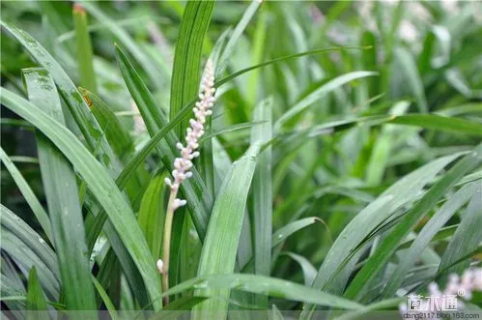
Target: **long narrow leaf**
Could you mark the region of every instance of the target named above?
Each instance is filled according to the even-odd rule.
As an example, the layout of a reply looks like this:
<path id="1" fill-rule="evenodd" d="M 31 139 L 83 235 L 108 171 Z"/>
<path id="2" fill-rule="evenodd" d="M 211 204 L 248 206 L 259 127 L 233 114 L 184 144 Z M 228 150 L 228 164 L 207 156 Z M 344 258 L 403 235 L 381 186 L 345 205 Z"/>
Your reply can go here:
<path id="1" fill-rule="evenodd" d="M 284 280 L 262 276 L 243 274 L 215 274 L 217 275 L 206 276 L 193 279 L 180 284 L 172 288 L 163 295 L 170 295 L 182 292 L 188 290 L 197 290 L 210 289 L 213 291 L 217 291 L 233 289 L 254 293 L 263 294 L 278 298 L 316 304 L 322 306 L 328 306 L 345 309 L 358 309 L 363 306 L 355 302 L 344 299 L 328 293 L 316 290 L 312 288 Z M 218 319 L 222 319 L 223 312 L 215 309 L 211 315 Z"/>
<path id="2" fill-rule="evenodd" d="M 350 223 L 344 228 L 332 246 L 319 270 L 312 287 L 326 290 L 329 292 L 341 293 L 344 286 L 356 263 L 356 259 L 354 259 L 337 274 L 341 264 L 348 257 L 354 254 L 355 250 L 370 233 L 373 230 L 385 220 L 391 216 L 396 209 L 410 201 L 414 200 L 425 185 L 435 177 L 437 173 L 450 163 L 460 156 L 460 153 L 435 160 L 405 176 L 380 195 L 376 200 L 372 202 L 352 219 Z M 302 314 L 302 318 L 307 319 L 311 313 L 313 306 L 305 306 Z"/>
<path id="3" fill-rule="evenodd" d="M 482 234 L 480 231 L 480 227 L 482 224 L 482 216 L 480 211 L 482 207 L 482 181 L 474 182 L 477 187 L 476 191 L 473 195 L 468 207 L 466 214 L 463 217 L 461 222 L 442 257 L 438 272 L 444 271 L 444 273 L 455 272 L 462 273 L 464 269 L 468 267 L 469 263 L 470 262 L 466 261 L 450 269 L 451 265 L 478 247 L 482 238 Z M 479 154 L 479 162 L 480 160 L 480 152 Z"/>
<path id="4" fill-rule="evenodd" d="M 144 237 L 135 219 L 134 214 L 114 182 L 105 169 L 84 147 L 71 132 L 27 101 L 1 87 L 1 103 L 34 125 L 47 136 L 73 165 L 82 176 L 93 193 L 108 215 L 110 220 L 118 233 L 142 276 L 150 296 L 155 306 L 160 307 L 160 279 L 155 265 L 155 261 L 150 253 Z"/>
<path id="5" fill-rule="evenodd" d="M 476 183 L 471 183 L 463 187 L 449 199 L 441 209 L 437 211 L 420 232 L 408 251 L 403 254 L 403 258 L 400 262 L 386 286 L 383 293 L 383 297 L 391 297 L 396 291 L 401 284 L 410 267 L 414 264 L 431 240 L 456 211 L 466 203 L 476 190 Z"/>
<path id="6" fill-rule="evenodd" d="M 28 288 L 26 300 L 27 305 L 27 309 L 30 310 L 27 315 L 27 319 L 41 319 L 41 320 L 50 318 L 46 312 L 47 310 L 47 303 L 38 279 L 35 267 L 32 267 L 30 270 L 28 280 Z"/>
<path id="7" fill-rule="evenodd" d="M 95 298 L 92 284 L 90 280 L 90 270 L 88 259 L 85 255 L 86 247 L 81 206 L 79 201 L 76 177 L 71 165 L 50 141 L 39 132 L 37 138 L 40 168 L 51 220 L 54 240 L 62 281 L 62 290 L 68 310 L 91 310 L 95 308 Z M 29 99 L 38 108 L 42 110 L 60 123 L 64 123 L 61 105 L 55 86 L 46 70 L 34 68 L 35 69 L 25 69 L 23 73 Z"/>
<path id="8" fill-rule="evenodd" d="M 272 189 L 271 165 L 272 161 L 272 151 L 269 146 L 259 155 L 252 183 L 252 222 L 254 226 L 254 237 L 253 241 L 254 255 L 254 274 L 269 276 L 271 269 L 271 245 L 272 223 L 273 208 L 272 201 L 273 198 Z M 251 141 L 252 144 L 259 143 L 263 144 L 272 138 L 272 127 L 271 117 L 272 109 L 272 100 L 268 99 L 260 103 L 254 112 L 254 121 L 266 121 L 262 125 L 253 127 Z M 268 308 L 267 299 L 263 297 L 257 297 L 258 302 L 258 306 Z"/>
<path id="9" fill-rule="evenodd" d="M 243 157 L 234 163 L 229 173 L 225 179 L 215 202 L 201 256 L 198 273 L 198 276 L 203 276 L 217 274 L 229 273 L 234 271 L 236 259 L 236 254 L 239 242 L 249 189 L 254 173 L 256 165 L 256 161 L 259 151 L 259 144 L 253 144 Z M 222 319 L 226 316 L 227 310 L 227 304 L 226 300 L 209 300 L 202 303 L 194 309 L 194 317 L 204 319 L 213 310 L 217 310 L 218 318 Z M 229 298 L 229 289 L 215 292 L 207 291 L 208 292 L 201 291 L 197 294 L 205 295 L 214 293 L 219 297 Z"/>
<path id="10" fill-rule="evenodd" d="M 121 188 L 128 178 L 155 147 L 159 147 L 162 157 L 163 164 L 171 171 L 174 169 L 173 164 L 178 151 L 176 144 L 178 141 L 171 129 L 183 119 L 187 115 L 191 112 L 191 108 L 187 106 L 183 109 L 168 123 L 161 111 L 157 108 L 153 97 L 134 69 L 124 53 L 117 47 L 116 54 L 126 83 L 133 98 L 136 102 L 141 113 L 152 138 L 146 146 L 129 163 L 117 179 L 118 183 Z M 209 213 L 212 206 L 212 198 L 211 193 L 207 192 L 204 184 L 197 170 L 192 167 L 193 177 L 182 184 L 181 188 L 183 193 L 188 201 L 188 206 L 199 237 L 203 240 L 206 234 Z M 166 141 L 161 140 L 166 136 Z"/>
<path id="11" fill-rule="evenodd" d="M 461 178 L 482 162 L 482 144 L 472 152 L 467 155 L 452 168 L 435 184 L 430 189 L 420 200 L 403 218 L 390 233 L 374 254 L 369 259 L 362 269 L 357 275 L 348 288 L 344 296 L 351 299 L 360 297 L 372 282 L 371 282 L 390 257 L 404 236 L 406 236 L 415 225 L 419 219 L 425 215 L 436 203 L 441 196 Z"/>
<path id="12" fill-rule="evenodd" d="M 347 83 L 355 80 L 377 75 L 378 74 L 374 72 L 362 71 L 356 71 L 351 73 L 350 73 L 337 77 L 326 83 L 301 100 L 292 107 L 276 121 L 275 128 L 279 131 L 283 125 L 284 125 L 290 120 L 301 113 L 304 110 L 311 105 L 316 101 L 320 99 L 328 93 L 342 86 Z"/>
<path id="13" fill-rule="evenodd" d="M 33 266 L 36 266 L 39 278 L 46 293 L 50 299 L 56 299 L 60 290 L 60 280 L 57 262 L 54 252 L 40 236 L 23 221 L 8 209 L 2 205 L 0 206 L 2 217 L 1 221 L 2 231 L 1 235 L 2 245 L 2 251 L 7 252 L 10 257 L 14 260 L 17 265 L 21 266 L 22 270 L 27 271 Z"/>
<path id="14" fill-rule="evenodd" d="M 77 44 L 77 55 L 78 67 L 82 86 L 95 93 L 97 92 L 97 86 L 96 75 L 94 71 L 92 46 L 90 36 L 90 35 L 87 29 L 88 25 L 86 13 L 80 4 L 74 4 L 73 9 L 73 14 L 75 25 Z"/>
<path id="15" fill-rule="evenodd" d="M 171 85 L 170 108 L 170 119 L 172 119 L 179 113 L 183 106 L 195 98 L 198 93 L 201 74 L 201 58 L 203 41 L 208 29 L 215 2 L 213 1 L 191 1 L 186 3 L 182 20 L 175 52 L 172 78 Z M 187 121 L 183 121 L 176 132 L 179 138 L 184 133 L 187 126 Z"/>
<path id="16" fill-rule="evenodd" d="M 119 170 L 116 159 L 113 153 L 103 135 L 99 125 L 93 115 L 89 112 L 88 107 L 72 81 L 56 60 L 32 37 L 24 31 L 18 28 L 10 26 L 2 21 L 1 23 L 4 28 L 17 39 L 34 58 L 37 62 L 49 72 L 58 88 L 60 94 L 67 104 L 71 113 L 83 135 L 90 150 L 97 150 L 101 151 L 104 156 L 100 157 L 101 161 L 116 174 Z"/>
<path id="17" fill-rule="evenodd" d="M 97 7 L 97 6 L 90 2 L 86 1 L 82 1 L 82 6 L 93 16 L 110 31 L 111 31 L 120 43 L 127 48 L 132 55 L 136 57 L 142 67 L 149 77 L 149 81 L 157 87 L 160 87 L 166 84 L 167 80 L 162 77 L 167 75 L 162 73 L 160 69 L 156 63 L 154 63 L 141 47 L 139 47 L 129 34 L 114 21 Z"/>
<path id="18" fill-rule="evenodd" d="M 0 150 L 0 158 L 17 185 L 17 186 L 32 210 L 40 225 L 50 241 L 53 243 L 53 239 L 50 221 L 48 214 L 46 212 L 31 188 L 27 182 L 18 169 L 5 152 L 1 147 Z"/>

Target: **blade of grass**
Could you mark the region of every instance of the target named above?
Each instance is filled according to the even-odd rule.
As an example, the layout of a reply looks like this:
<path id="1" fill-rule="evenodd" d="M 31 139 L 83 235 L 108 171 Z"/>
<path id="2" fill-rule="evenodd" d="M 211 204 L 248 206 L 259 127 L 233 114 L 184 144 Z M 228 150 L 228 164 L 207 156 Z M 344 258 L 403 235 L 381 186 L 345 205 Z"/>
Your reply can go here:
<path id="1" fill-rule="evenodd" d="M 4 88 L 0 88 L 1 98 L 1 103 L 31 123 L 53 142 L 85 180 L 90 189 L 104 209 L 141 274 L 147 289 L 156 309 L 161 308 L 160 293 L 160 279 L 155 265 L 155 261 L 150 253 L 144 237 L 127 202 L 106 170 L 85 148 L 70 131 L 30 103 Z"/>
<path id="2" fill-rule="evenodd" d="M 249 189 L 254 173 L 256 165 L 256 161 L 259 151 L 259 144 L 253 144 L 242 158 L 234 162 L 228 175 L 225 179 L 222 187 L 214 205 L 210 220 L 206 237 L 203 247 L 198 272 L 198 276 L 202 276 L 216 274 L 229 273 L 234 271 L 237 250 L 239 242 Z M 213 310 L 217 310 L 220 319 L 226 317 L 227 311 L 227 304 L 226 300 L 208 300 L 195 307 L 193 314 L 194 317 L 203 319 Z M 229 290 L 215 291 L 203 291 L 196 292 L 197 295 L 214 294 L 228 300 L 229 296 Z"/>
<path id="3" fill-rule="evenodd" d="M 191 114 L 192 106 L 186 106 L 169 122 L 164 118 L 162 113 L 157 109 L 154 99 L 149 91 L 138 75 L 121 49 L 117 48 L 116 50 L 118 61 L 128 88 L 140 111 L 148 130 L 152 137 L 148 143 L 131 161 L 125 168 L 118 178 L 119 186 L 123 187 L 122 183 L 128 180 L 127 179 L 154 148 L 159 146 L 159 150 L 162 155 L 161 159 L 165 167 L 171 171 L 174 169 L 173 164 L 178 152 L 176 145 L 178 141 L 171 129 L 175 127 L 185 116 Z M 187 206 L 190 212 L 197 231 L 201 240 L 204 239 L 207 227 L 209 213 L 212 206 L 212 199 L 211 195 L 207 190 L 197 170 L 193 167 L 191 171 L 193 172 L 193 177 L 182 184 L 181 189 L 188 202 Z M 167 141 L 161 141 L 165 136 Z"/>
<path id="4" fill-rule="evenodd" d="M 477 248 L 482 238 L 482 234 L 480 231 L 480 227 L 482 224 L 482 216 L 480 213 L 482 206 L 482 181 L 474 182 L 477 187 L 476 191 L 473 195 L 466 212 L 462 219 L 443 256 L 438 271 L 439 274 L 443 269 L 446 274 L 453 272 L 461 274 L 469 265 L 469 261 L 462 262 L 450 269 L 450 265 L 457 261 Z"/>
<path id="5" fill-rule="evenodd" d="M 37 137 L 38 154 L 42 178 L 51 220 L 53 235 L 62 281 L 62 291 L 66 306 L 70 310 L 95 310 L 95 299 L 93 287 L 90 278 L 90 269 L 88 259 L 85 255 L 86 246 L 82 212 L 78 196 L 78 190 L 76 176 L 69 162 L 65 158 L 46 137 L 39 133 Z M 45 69 L 33 68 L 22 70 L 29 99 L 38 108 L 42 110 L 58 122 L 64 125 L 64 120 L 60 101 L 53 81 Z"/>
<path id="6" fill-rule="evenodd" d="M 279 279 L 263 276 L 243 274 L 217 274 L 215 275 L 205 276 L 189 280 L 172 288 L 163 295 L 171 295 L 188 290 L 202 290 L 209 289 L 213 291 L 227 290 L 232 289 L 248 292 L 267 295 L 278 298 L 316 304 L 322 306 L 328 306 L 346 309 L 358 309 L 363 306 L 352 301 L 302 285 Z M 212 312 L 216 319 L 221 319 L 219 309 Z"/>
<path id="7" fill-rule="evenodd" d="M 287 238 L 297 232 L 313 224 L 317 221 L 320 221 L 320 219 L 315 217 L 308 217 L 292 222 L 277 230 L 271 237 L 271 245 L 272 255 L 271 264 L 273 265 L 280 253 L 282 248 L 282 245 Z M 253 258 L 243 267 L 242 271 L 245 273 L 250 273 L 254 272 L 254 262 Z"/>
<path id="8" fill-rule="evenodd" d="M 265 45 L 267 33 L 267 27 L 268 15 L 267 11 L 262 11 L 255 28 L 252 46 L 251 63 L 255 64 L 259 64 L 262 60 L 265 53 Z M 260 69 L 255 69 L 250 75 L 247 82 L 247 94 L 246 98 L 249 106 L 245 112 L 250 116 L 253 112 L 252 108 L 257 104 L 257 98 L 260 91 L 260 87 L 263 87 L 261 82 L 259 81 L 260 75 Z"/>
<path id="9" fill-rule="evenodd" d="M 379 138 L 375 142 L 370 157 L 370 161 L 368 165 L 366 177 L 367 184 L 375 186 L 380 184 L 382 181 L 391 151 L 392 146 L 397 132 L 394 126 L 388 125 L 382 128 Z M 409 108 L 409 103 L 405 101 L 401 101 L 393 106 L 390 113 L 397 116 L 403 114 Z"/>
<path id="10" fill-rule="evenodd" d="M 2 243 L 2 251 L 4 251 L 14 260 L 17 265 L 21 266 L 22 271 L 29 270 L 34 264 L 37 268 L 40 280 L 49 298 L 53 299 L 57 299 L 60 290 L 59 285 L 60 283 L 57 262 L 54 252 L 39 235 L 17 216 L 4 206 L 0 205 L 2 217 L 1 221 L 2 231 L 1 237 Z"/>
<path id="11" fill-rule="evenodd" d="M 111 300 L 109 296 L 97 279 L 93 276 L 92 277 L 92 281 L 97 291 L 101 297 L 107 309 L 112 320 L 118 320 L 119 318 L 115 306 Z"/>
<path id="12" fill-rule="evenodd" d="M 35 216 L 50 242 L 53 243 L 53 238 L 49 216 L 45 210 L 29 185 L 21 173 L 2 148 L 0 146 L 0 159 L 3 163 L 15 182 L 21 193 L 30 207 Z"/>
<path id="13" fill-rule="evenodd" d="M 26 298 L 26 302 L 27 310 L 30 310 L 27 314 L 27 319 L 38 319 L 42 320 L 46 319 L 50 319 L 46 311 L 48 310 L 46 301 L 39 281 L 37 275 L 35 265 L 29 270 L 28 283 L 28 289 Z"/>
<path id="14" fill-rule="evenodd" d="M 412 114 L 410 115 L 398 116 L 389 121 L 390 123 L 407 125 L 414 126 L 419 126 L 424 128 L 431 129 L 442 130 L 448 132 L 454 132 L 482 136 L 482 124 L 478 123 L 474 121 L 468 121 L 463 119 L 452 117 L 445 117 L 433 114 L 419 115 Z"/>
<path id="15" fill-rule="evenodd" d="M 244 74 L 263 67 L 282 62 L 285 62 L 293 59 L 300 58 L 306 56 L 332 52 L 336 51 L 347 50 L 355 50 L 368 49 L 363 47 L 331 47 L 333 48 L 318 49 L 307 51 L 275 58 L 249 67 L 235 72 L 215 82 L 215 86 L 218 87 Z"/>
<path id="16" fill-rule="evenodd" d="M 476 190 L 476 183 L 471 183 L 463 187 L 448 200 L 432 217 L 429 221 L 419 233 L 408 251 L 404 252 L 403 256 L 388 282 L 382 295 L 385 298 L 393 296 L 402 283 L 411 266 L 412 267 L 420 256 L 423 251 L 437 233 L 454 214 L 466 203 Z"/>
<path id="17" fill-rule="evenodd" d="M 302 256 L 291 252 L 284 252 L 280 255 L 285 255 L 289 257 L 299 264 L 302 270 L 303 274 L 304 283 L 306 286 L 310 286 L 315 278 L 317 273 L 317 271 L 314 267 L 309 260 Z"/>
<path id="18" fill-rule="evenodd" d="M 307 217 L 309 218 L 304 218 L 290 223 L 279 229 L 274 233 L 273 233 L 271 242 L 273 247 L 277 246 L 285 241 L 288 237 L 294 233 L 307 227 L 319 221 L 319 218 L 315 217 Z"/>
<path id="19" fill-rule="evenodd" d="M 446 132 L 454 132 L 468 134 L 476 136 L 482 135 L 482 126 L 474 121 L 470 121 L 459 118 L 441 116 L 434 114 L 407 114 L 409 115 L 391 116 L 370 116 L 347 120 L 339 120 L 315 126 L 306 130 L 296 130 L 283 134 L 279 134 L 263 146 L 265 148 L 271 144 L 275 145 L 284 141 L 289 141 L 297 136 L 301 138 L 305 141 L 309 138 L 312 138 L 320 135 L 337 133 L 354 127 L 358 125 L 376 126 L 386 124 L 398 124 L 418 127 Z"/>
<path id="20" fill-rule="evenodd" d="M 426 113 L 429 111 L 425 95 L 424 88 L 420 75 L 418 71 L 416 63 L 411 53 L 407 50 L 403 48 L 399 48 L 395 50 L 395 54 L 396 58 L 401 62 L 402 68 L 401 68 L 406 75 L 408 79 L 408 84 L 410 87 L 417 102 L 417 104 L 421 113 Z"/>
<path id="21" fill-rule="evenodd" d="M 388 309 L 388 310 L 397 309 L 401 303 L 406 302 L 407 297 L 399 297 L 401 298 L 396 298 L 384 300 L 366 306 L 361 309 L 349 312 L 341 316 L 334 318 L 336 320 L 346 320 L 365 319 L 369 318 L 370 312 L 375 312 L 379 310 L 383 310 Z"/>
<path id="22" fill-rule="evenodd" d="M 115 37 L 137 60 L 148 76 L 152 84 L 156 87 L 162 87 L 166 85 L 168 80 L 167 75 L 163 73 L 157 64 L 153 63 L 153 61 L 137 43 L 133 40 L 131 36 L 114 21 L 97 7 L 97 6 L 90 2 L 84 1 L 80 1 L 81 5 L 102 24 L 104 24 L 112 33 Z"/>
<path id="23" fill-rule="evenodd" d="M 330 92 L 339 88 L 345 84 L 352 81 L 363 78 L 377 75 L 377 72 L 359 71 L 348 73 L 337 77 L 326 83 L 312 92 L 307 96 L 298 102 L 285 113 L 276 121 L 275 126 L 275 131 L 281 131 L 282 127 L 285 125 L 295 117 L 300 115 L 302 112 L 316 101 L 320 99 Z"/>
<path id="24" fill-rule="evenodd" d="M 201 59 L 203 42 L 207 32 L 215 2 L 213 1 L 191 1 L 186 3 L 183 15 L 176 47 L 174 57 L 173 71 L 171 84 L 170 107 L 170 119 L 172 119 L 179 113 L 183 106 L 187 104 L 197 96 L 198 92 L 201 74 Z M 183 121 L 176 131 L 176 136 L 181 137 L 188 125 L 187 121 Z"/>
<path id="25" fill-rule="evenodd" d="M 27 33 L 19 28 L 13 27 L 1 21 L 1 25 L 20 42 L 21 45 L 33 56 L 36 61 L 50 73 L 56 84 L 59 92 L 67 104 L 71 113 L 84 137 L 90 151 L 97 150 L 100 140 L 100 148 L 107 156 L 107 158 L 101 157 L 102 161 L 106 166 L 110 167 L 110 162 L 115 160 L 113 154 L 106 142 L 98 123 L 89 111 L 88 107 L 77 90 L 74 84 L 67 74 L 53 57 L 32 37 Z"/>
<path id="26" fill-rule="evenodd" d="M 254 241 L 253 245 L 254 251 L 254 274 L 269 276 L 271 269 L 271 250 L 272 216 L 273 211 L 272 198 L 273 200 L 272 187 L 271 167 L 272 159 L 272 150 L 268 146 L 258 157 L 257 164 L 252 183 L 252 225 L 254 225 Z M 272 138 L 272 99 L 267 99 L 260 103 L 254 112 L 254 121 L 266 121 L 261 125 L 252 128 L 251 144 L 261 143 L 262 144 L 268 141 Z M 256 305 L 263 308 L 268 308 L 268 302 L 266 297 L 256 296 Z"/>
<path id="27" fill-rule="evenodd" d="M 403 257 L 386 286 L 383 293 L 383 297 L 391 297 L 396 291 L 402 283 L 410 267 L 415 264 L 416 261 L 422 252 L 437 233 L 454 214 L 466 203 L 476 190 L 476 183 L 471 183 L 463 187 L 456 193 L 438 210 L 420 232 L 413 242 L 409 250 L 404 253 Z"/>
<path id="28" fill-rule="evenodd" d="M 0 300 L 4 305 L 10 309 L 11 314 L 19 319 L 25 319 L 26 317 L 25 313 L 26 307 L 26 293 L 25 288 L 21 288 L 16 286 L 12 281 L 12 279 L 2 273 L 0 276 L 0 280 L 2 284 L 1 289 L 1 293 Z"/>
<path id="29" fill-rule="evenodd" d="M 164 221 L 164 213 L 165 207 L 163 199 L 166 187 L 164 181 L 166 175 L 158 175 L 152 179 L 144 194 L 139 211 L 138 218 L 139 224 L 146 238 L 147 243 L 151 250 L 152 255 L 156 259 L 160 258 L 160 253 L 162 241 L 162 236 Z"/>
<path id="30" fill-rule="evenodd" d="M 403 218 L 388 235 L 385 240 L 367 262 L 351 283 L 344 295 L 346 297 L 350 299 L 359 299 L 371 283 L 373 279 L 385 264 L 394 252 L 399 243 L 428 211 L 432 209 L 442 195 L 455 185 L 456 182 L 482 162 L 482 143 L 453 166 L 438 182 L 434 184 L 420 200 Z"/>
<path id="31" fill-rule="evenodd" d="M 228 66 L 230 59 L 235 49 L 236 45 L 240 38 L 242 34 L 258 9 L 262 2 L 257 1 L 253 1 L 244 12 L 243 16 L 234 29 L 219 59 L 216 64 L 217 65 L 216 76 L 222 75 Z"/>
<path id="32" fill-rule="evenodd" d="M 394 212 L 403 205 L 412 201 L 417 197 L 425 185 L 429 182 L 447 165 L 459 157 L 461 154 L 455 154 L 437 159 L 427 164 L 405 176 L 390 187 L 354 217 L 337 238 L 327 254 L 323 263 L 320 268 L 313 284 L 313 288 L 323 289 L 329 292 L 341 293 L 356 263 L 356 257 L 353 257 L 358 247 L 371 232 L 377 228 L 382 222 L 391 217 Z M 305 305 L 301 317 L 305 319 L 309 318 L 314 306 Z M 352 256 L 349 264 L 342 267 L 341 271 L 338 270 L 343 262 L 350 256 Z"/>
<path id="33" fill-rule="evenodd" d="M 110 108 L 95 94 L 83 88 L 77 88 L 83 97 L 91 103 L 90 108 L 91 111 L 94 115 L 105 133 L 106 138 L 120 160 L 125 160 L 127 156 L 134 152 L 134 144 L 128 132 L 122 126 L 118 118 Z"/>
<path id="34" fill-rule="evenodd" d="M 176 126 L 183 120 L 188 118 L 196 100 L 193 99 L 181 109 L 181 111 L 168 123 L 153 135 L 149 141 L 136 155 L 127 165 L 117 179 L 119 187 L 122 188 L 127 181 L 137 168 L 157 146 L 159 142 L 163 139 L 170 130 Z M 334 48 L 315 50 L 300 53 L 278 58 L 241 70 L 218 81 L 214 86 L 218 87 L 225 83 L 230 81 L 243 74 L 262 67 L 272 64 L 289 60 L 308 55 L 338 51 L 344 49 L 362 49 L 357 47 L 349 48 L 343 48 Z M 117 47 L 118 60 L 121 68 L 127 70 L 128 73 L 124 74 L 125 79 L 133 78 L 132 82 L 126 81 L 127 86 L 134 85 L 139 86 L 142 81 L 140 79 L 122 51 Z M 129 89 L 134 98 L 139 94 L 141 98 L 148 92 L 147 87 L 144 85 L 135 89 Z M 140 103 L 136 101 L 138 105 L 143 102 L 139 99 Z M 149 100 L 146 100 L 146 105 L 148 105 Z"/>
<path id="35" fill-rule="evenodd" d="M 90 36 L 88 29 L 88 25 L 86 13 L 82 6 L 78 4 L 73 4 L 73 14 L 77 43 L 77 59 L 81 82 L 81 86 L 97 94 L 96 75 L 94 71 L 93 58 L 93 53 Z"/>
<path id="36" fill-rule="evenodd" d="M 179 319 L 180 316 L 184 314 L 188 315 L 189 314 L 188 310 L 191 310 L 195 306 L 209 298 L 203 297 L 187 297 L 181 298 L 171 303 L 162 311 L 150 317 L 149 320 L 153 320 L 157 319 L 162 320 L 171 320 Z"/>

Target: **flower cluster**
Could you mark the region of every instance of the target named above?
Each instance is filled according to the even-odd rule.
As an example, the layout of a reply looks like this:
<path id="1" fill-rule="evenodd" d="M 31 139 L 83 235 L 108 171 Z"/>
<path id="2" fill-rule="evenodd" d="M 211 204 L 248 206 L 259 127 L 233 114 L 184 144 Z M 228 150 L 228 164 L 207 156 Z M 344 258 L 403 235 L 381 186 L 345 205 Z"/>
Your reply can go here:
<path id="1" fill-rule="evenodd" d="M 465 300 L 470 300 L 472 296 L 472 292 L 477 291 L 482 291 L 482 268 L 466 269 L 461 278 L 456 274 L 450 274 L 448 284 L 443 292 L 441 292 L 436 282 L 432 282 L 428 287 L 429 294 L 436 295 L 456 295 L 462 293 Z"/>
<path id="2" fill-rule="evenodd" d="M 409 310 L 408 306 L 404 303 L 400 304 L 399 309 L 403 316 L 410 311 L 418 310 L 419 311 L 438 311 L 437 307 L 444 306 L 444 300 L 446 301 L 452 297 L 459 297 L 463 299 L 458 301 L 455 305 L 456 308 L 464 308 L 463 300 L 467 301 L 470 301 L 474 292 L 478 291 L 482 291 L 482 268 L 474 268 L 465 270 L 461 278 L 455 273 L 450 275 L 447 285 L 443 291 L 440 290 L 438 284 L 434 282 L 430 283 L 428 287 L 428 292 L 431 296 L 424 297 L 427 299 L 420 299 L 424 296 L 416 295 L 408 295 L 409 301 L 418 303 L 417 308 Z M 419 319 L 425 319 L 424 317 Z"/>
<path id="3" fill-rule="evenodd" d="M 201 83 L 200 89 L 199 100 L 193 109 L 195 118 L 189 120 L 190 126 L 186 131 L 185 146 L 181 142 L 177 143 L 177 147 L 180 151 L 181 156 L 175 159 L 174 164 L 175 169 L 172 171 L 173 181 L 167 177 L 165 181 L 170 188 L 172 193 L 177 194 L 177 193 L 182 182 L 192 176 L 192 172 L 189 171 L 193 165 L 192 160 L 200 155 L 197 150 L 199 146 L 199 139 L 204 133 L 204 126 L 206 121 L 206 117 L 212 114 L 212 107 L 215 101 L 214 74 L 214 66 L 212 60 L 208 59 Z M 175 198 L 172 204 L 174 210 L 186 204 L 186 200 Z"/>

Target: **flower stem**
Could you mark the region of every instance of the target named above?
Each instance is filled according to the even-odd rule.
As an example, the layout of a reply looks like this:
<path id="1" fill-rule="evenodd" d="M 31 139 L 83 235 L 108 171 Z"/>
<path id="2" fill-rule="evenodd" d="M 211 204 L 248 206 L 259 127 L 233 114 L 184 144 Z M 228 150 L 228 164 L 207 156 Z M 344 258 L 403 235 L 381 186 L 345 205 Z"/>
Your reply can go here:
<path id="1" fill-rule="evenodd" d="M 173 217 L 175 208 L 174 207 L 174 201 L 177 196 L 177 190 L 171 190 L 169 198 L 168 206 L 164 226 L 163 252 L 163 256 L 162 285 L 162 293 L 167 292 L 169 288 L 169 273 L 170 255 L 170 251 L 171 237 Z M 162 300 L 165 307 L 169 302 L 169 297 L 166 295 Z"/>

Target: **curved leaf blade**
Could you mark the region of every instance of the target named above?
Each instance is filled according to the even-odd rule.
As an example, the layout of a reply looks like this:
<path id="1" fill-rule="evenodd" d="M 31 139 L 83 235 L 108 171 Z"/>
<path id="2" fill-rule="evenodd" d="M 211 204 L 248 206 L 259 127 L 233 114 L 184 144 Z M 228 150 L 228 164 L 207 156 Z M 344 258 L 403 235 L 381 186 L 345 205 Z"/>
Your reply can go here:
<path id="1" fill-rule="evenodd" d="M 95 299 L 93 287 L 90 278 L 90 268 L 88 259 L 85 255 L 86 246 L 82 212 L 78 194 L 78 188 L 75 174 L 70 163 L 65 158 L 46 137 L 39 133 L 37 137 L 40 168 L 49 211 L 57 257 L 62 280 L 62 290 L 66 305 L 69 310 L 95 310 Z M 36 107 L 43 111 L 63 125 L 64 121 L 60 102 L 53 81 L 45 69 L 34 68 L 22 70 L 29 99 Z"/>
<path id="2" fill-rule="evenodd" d="M 229 273 L 234 271 L 237 250 L 241 233 L 246 206 L 247 197 L 256 166 L 256 161 L 259 151 L 259 143 L 254 143 L 243 157 L 234 163 L 224 181 L 219 194 L 214 205 L 201 255 L 198 272 L 198 276 L 217 274 Z M 217 314 L 221 319 L 227 312 L 227 300 L 229 297 L 229 290 L 223 290 L 215 293 L 218 296 L 226 298 L 222 300 L 209 300 L 202 303 L 194 309 L 193 316 L 199 319 L 203 319 L 207 317 L 210 311 L 217 310 Z M 206 291 L 201 291 L 196 294 L 206 295 Z M 208 291 L 208 295 L 214 292 Z"/>
<path id="3" fill-rule="evenodd" d="M 135 219 L 134 214 L 118 188 L 103 166 L 93 157 L 68 129 L 64 127 L 30 103 L 4 88 L 1 88 L 1 103 L 14 112 L 37 127 L 46 136 L 52 141 L 82 176 L 92 192 L 105 210 L 142 276 L 151 299 L 156 307 L 160 309 L 160 280 L 158 272 L 155 266 L 155 261 L 150 252 L 144 237 Z"/>

